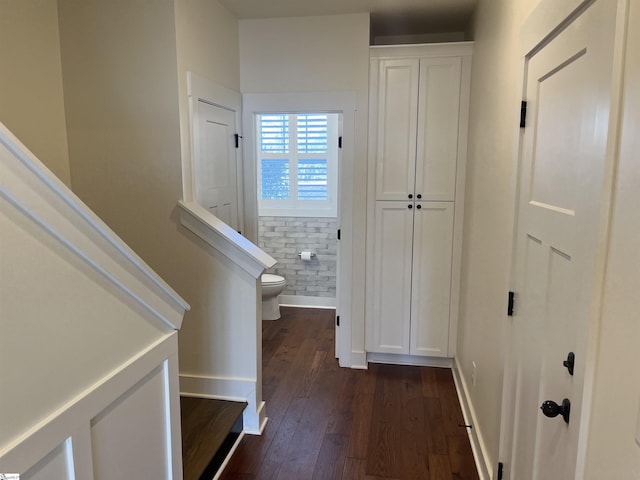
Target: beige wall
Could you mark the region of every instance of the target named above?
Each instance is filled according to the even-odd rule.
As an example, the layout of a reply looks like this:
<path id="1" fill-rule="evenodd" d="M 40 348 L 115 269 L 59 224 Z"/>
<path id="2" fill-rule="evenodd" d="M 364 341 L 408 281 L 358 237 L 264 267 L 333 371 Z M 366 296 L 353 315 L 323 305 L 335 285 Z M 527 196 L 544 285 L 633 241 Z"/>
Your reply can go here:
<path id="1" fill-rule="evenodd" d="M 241 74 L 242 93 L 281 93 L 354 91 L 365 94 L 368 90 L 368 42 L 369 14 L 248 20 L 240 20 Z M 362 39 L 366 29 L 367 38 Z"/>
<path id="2" fill-rule="evenodd" d="M 0 76 L 0 120 L 50 169 L 66 184 L 70 185 L 69 163 L 63 97 L 61 63 L 56 2 L 51 0 L 0 0 L 0 62 L 2 72 Z"/>
<path id="3" fill-rule="evenodd" d="M 236 92 L 240 92 L 239 39 L 238 22 L 233 15 L 215 0 L 175 0 L 175 21 L 176 37 L 178 88 L 183 168 L 185 187 L 185 200 L 190 200 L 191 183 L 191 137 L 189 113 L 189 102 L 187 92 L 187 72 L 191 72 L 215 84 Z"/>
<path id="4" fill-rule="evenodd" d="M 136 251 L 155 267 L 163 263 L 168 237 L 169 217 L 181 192 L 180 144 L 179 133 L 174 15 L 172 0 L 149 0 L 104 2 L 97 0 L 59 0 L 60 32 L 72 182 L 76 193 Z"/>
<path id="5" fill-rule="evenodd" d="M 248 355 L 240 349 L 234 349 L 235 355 L 228 355 L 227 342 L 237 344 L 242 335 L 235 326 L 225 323 L 241 316 L 245 319 L 248 307 L 247 292 L 255 288 L 255 282 L 178 223 L 176 204 L 182 195 L 181 154 L 179 112 L 178 59 L 182 58 L 185 68 L 193 66 L 212 72 L 229 70 L 231 74 L 218 76 L 214 80 L 228 82 L 238 77 L 232 73 L 239 63 L 234 57 L 196 61 L 190 52 L 177 56 L 176 41 L 176 22 L 173 0 L 104 1 L 100 0 L 59 0 L 61 42 L 71 165 L 74 191 L 191 305 L 179 336 L 181 373 L 216 375 L 219 369 L 240 369 L 226 373 L 241 378 L 250 376 L 241 370 Z M 229 28 L 207 33 L 208 41 L 228 45 L 234 42 L 234 29 Z M 212 15 L 209 24 L 217 25 L 216 9 L 204 9 L 201 15 Z M 204 18 L 198 25 L 203 28 L 207 23 Z M 223 21 L 230 21 L 225 13 Z"/>
<path id="6" fill-rule="evenodd" d="M 369 41 L 369 14 L 346 15 L 252 20 L 240 20 L 240 47 L 241 93 L 355 92 L 356 96 L 355 146 L 354 163 L 344 170 L 343 180 L 354 187 L 343 193 L 342 201 L 350 194 L 353 198 L 353 218 L 342 217 L 341 222 L 344 242 L 352 242 L 354 246 L 365 246 L 368 97 Z M 352 285 L 351 297 L 352 351 L 359 352 L 364 350 L 364 248 L 354 248 L 352 263 L 353 278 L 341 278 L 342 285 Z M 340 312 L 341 316 L 348 318 L 348 312 Z M 247 213 L 250 207 L 246 201 Z"/>
<path id="7" fill-rule="evenodd" d="M 175 15 L 178 70 L 182 96 L 183 90 L 183 83 L 186 79 L 186 72 L 191 71 L 222 86 L 238 92 L 240 88 L 239 48 L 238 22 L 234 16 L 216 1 L 206 0 L 175 0 Z"/>
<path id="8" fill-rule="evenodd" d="M 510 249 L 512 234 L 514 195 L 514 148 L 517 134 L 521 81 L 521 67 L 518 48 L 521 24 L 538 0 L 480 0 L 473 25 L 475 42 L 472 74 L 468 160 L 458 347 L 457 355 L 462 369 L 462 374 L 470 387 L 472 361 L 476 364 L 476 384 L 470 392 L 477 415 L 478 429 L 485 443 L 490 468 L 498 464 L 504 352 L 504 327 L 507 320 L 506 305 L 510 268 Z"/>
<path id="9" fill-rule="evenodd" d="M 623 121 L 610 244 L 605 290 L 603 314 L 600 327 L 600 339 L 587 458 L 586 480 L 640 479 L 640 447 L 634 440 L 640 405 L 640 376 L 638 372 L 638 350 L 640 343 L 640 322 L 638 316 L 640 309 L 640 216 L 638 212 L 640 176 L 639 156 L 640 148 L 640 62 L 637 47 L 640 43 L 640 1 L 632 0 L 631 5 L 627 44 L 625 86 L 623 101 Z"/>

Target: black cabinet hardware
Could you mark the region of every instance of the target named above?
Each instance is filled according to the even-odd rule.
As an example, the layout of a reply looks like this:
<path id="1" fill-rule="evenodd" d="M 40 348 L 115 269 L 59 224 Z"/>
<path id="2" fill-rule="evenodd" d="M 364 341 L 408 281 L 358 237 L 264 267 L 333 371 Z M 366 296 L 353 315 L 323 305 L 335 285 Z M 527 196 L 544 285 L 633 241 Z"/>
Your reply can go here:
<path id="1" fill-rule="evenodd" d="M 548 400 L 543 403 L 540 408 L 546 417 L 553 418 L 561 414 L 565 422 L 565 423 L 569 424 L 570 414 L 570 400 L 565 398 L 560 406 L 555 401 Z"/>
<path id="2" fill-rule="evenodd" d="M 574 373 L 575 355 L 573 352 L 569 352 L 569 353 L 566 360 L 564 361 L 563 362 L 563 366 L 568 369 L 569 374 L 573 376 Z"/>

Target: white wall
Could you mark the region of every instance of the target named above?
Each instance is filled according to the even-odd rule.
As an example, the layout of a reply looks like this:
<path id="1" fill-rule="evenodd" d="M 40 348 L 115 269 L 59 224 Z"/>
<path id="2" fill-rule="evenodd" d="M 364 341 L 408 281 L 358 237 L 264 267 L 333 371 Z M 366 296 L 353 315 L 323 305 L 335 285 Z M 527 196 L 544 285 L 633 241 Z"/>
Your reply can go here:
<path id="1" fill-rule="evenodd" d="M 57 2 L 49 0 L 0 0 L 0 63 L 2 71 L 0 75 L 0 120 L 50 169 L 66 184 L 70 185 L 70 178 L 62 83 L 61 59 L 58 28 Z"/>
<path id="2" fill-rule="evenodd" d="M 0 376 L 3 386 L 0 413 L 0 451 L 12 440 L 42 421 L 104 376 L 172 330 L 147 321 L 121 292 L 112 289 L 102 276 L 64 247 L 43 229 L 39 228 L 27 217 L 20 214 L 6 202 L 2 202 L 0 210 L 1 251 L 0 302 L 2 313 L 0 320 L 0 350 L 7 361 L 0 362 Z M 61 225 L 51 224 L 51 228 L 60 229 Z"/>
<path id="3" fill-rule="evenodd" d="M 499 441 L 504 353 L 504 327 L 507 321 L 506 306 L 509 283 L 514 196 L 514 147 L 516 139 L 520 100 L 521 82 L 519 47 L 520 25 L 536 4 L 538 0 L 480 0 L 473 24 L 475 41 L 472 73 L 467 175 L 459 330 L 457 354 L 466 383 L 470 385 L 472 362 L 476 364 L 476 384 L 470 391 L 478 422 L 477 430 L 483 438 L 490 465 L 497 465 Z"/>
<path id="4" fill-rule="evenodd" d="M 470 136 L 460 330 L 458 354 L 468 385 L 471 377 L 471 361 L 477 363 L 476 384 L 471 393 L 477 415 L 478 427 L 484 438 L 491 466 L 498 462 L 503 362 L 506 297 L 508 287 L 514 177 L 513 163 L 521 79 L 518 52 L 521 23 L 537 4 L 538 0 L 494 1 L 480 0 L 474 23 L 475 33 L 474 67 L 472 79 Z M 640 325 L 636 315 L 640 308 L 640 255 L 637 247 L 640 242 L 640 219 L 637 208 L 640 177 L 637 160 L 640 144 L 637 134 L 640 123 L 640 61 L 634 46 L 640 44 L 640 3 L 632 0 L 627 45 L 623 121 L 604 299 L 589 436 L 585 479 L 601 480 L 640 477 L 640 448 L 634 440 L 640 404 L 640 381 L 637 371 L 637 349 L 640 342 Z"/>
<path id="5" fill-rule="evenodd" d="M 0 348 L 4 361 L 0 362 L 0 380 L 3 386 L 0 404 L 0 471 L 24 473 L 24 478 L 93 478 L 92 467 L 100 467 L 99 461 L 111 471 L 155 471 L 155 478 L 182 478 L 177 360 L 177 330 L 188 305 L 127 247 L 10 133 L 4 125 L 0 124 L 0 303 Z M 133 399 L 147 407 L 143 415 L 116 414 Z M 96 437 L 95 432 L 106 430 L 110 439 L 102 444 Z M 118 460 L 108 457 L 117 452 Z"/>
<path id="6" fill-rule="evenodd" d="M 640 143 L 638 132 L 640 128 L 640 58 L 636 49 L 640 42 L 640 1 L 631 1 L 624 84 L 622 130 L 610 245 L 605 288 L 603 313 L 600 328 L 600 339 L 587 458 L 587 469 L 585 477 L 590 480 L 640 479 L 640 446 L 634 440 L 640 405 L 640 377 L 638 373 L 638 347 L 640 343 L 640 322 L 637 315 L 640 310 L 640 218 L 638 210 L 640 177 L 638 158 Z"/>
<path id="7" fill-rule="evenodd" d="M 352 298 L 351 321 L 351 347 L 354 352 L 364 352 L 364 294 L 366 191 L 368 100 L 369 14 L 353 14 L 329 16 L 249 20 L 240 20 L 240 65 L 242 93 L 299 93 L 322 92 L 355 92 L 356 98 L 355 139 L 345 138 L 345 142 L 352 142 L 355 147 L 354 164 L 344 169 L 343 181 L 352 186 L 342 197 L 353 195 L 353 218 L 342 217 L 340 223 L 343 242 L 352 242 L 354 249 L 351 261 L 353 278 L 340 278 L 346 295 Z M 248 219 L 256 217 L 248 198 L 245 204 Z M 339 312 L 345 319 L 350 312 Z"/>
<path id="8" fill-rule="evenodd" d="M 237 89 L 238 58 L 231 54 L 216 59 L 214 45 L 232 46 L 238 41 L 234 27 L 207 29 L 235 20 L 218 7 L 202 8 L 198 22 L 192 19 L 198 12 L 185 2 L 174 5 L 173 0 L 139 0 L 135 2 L 105 2 L 101 0 L 60 0 L 60 30 L 72 176 L 75 192 L 179 293 L 191 306 L 180 333 L 180 373 L 198 378 L 230 377 L 255 380 L 257 364 L 255 345 L 241 349 L 248 328 L 259 329 L 253 321 L 249 327 L 236 319 L 256 318 L 255 290 L 255 280 L 178 223 L 176 204 L 182 197 L 181 153 L 179 102 L 183 108 L 186 97 L 179 87 L 178 73 L 184 77 L 185 69 L 194 69 Z M 193 43 L 203 42 L 196 51 Z"/>

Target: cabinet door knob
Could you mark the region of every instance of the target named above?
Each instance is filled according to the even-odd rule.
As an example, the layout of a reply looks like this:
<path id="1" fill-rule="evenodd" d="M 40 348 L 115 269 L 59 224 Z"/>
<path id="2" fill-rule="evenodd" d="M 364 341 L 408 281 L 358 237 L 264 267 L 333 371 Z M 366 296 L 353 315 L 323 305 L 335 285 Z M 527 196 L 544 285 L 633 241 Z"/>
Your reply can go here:
<path id="1" fill-rule="evenodd" d="M 422 197 L 422 195 L 421 194 L 417 194 L 417 199 L 421 199 Z"/>
<path id="2" fill-rule="evenodd" d="M 422 207 L 419 203 L 416 207 L 418 210 L 422 208 Z"/>
<path id="3" fill-rule="evenodd" d="M 413 194 L 408 194 L 408 198 L 411 199 L 413 198 Z"/>
<path id="4" fill-rule="evenodd" d="M 411 205 L 410 203 L 408 206 L 408 209 L 412 209 L 413 207 L 412 203 Z"/>

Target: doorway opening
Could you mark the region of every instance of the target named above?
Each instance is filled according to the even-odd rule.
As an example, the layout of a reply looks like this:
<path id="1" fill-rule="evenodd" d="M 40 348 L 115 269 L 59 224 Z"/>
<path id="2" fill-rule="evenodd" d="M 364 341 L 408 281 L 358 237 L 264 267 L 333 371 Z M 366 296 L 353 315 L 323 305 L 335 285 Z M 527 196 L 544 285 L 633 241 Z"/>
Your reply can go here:
<path id="1" fill-rule="evenodd" d="M 279 301 L 282 305 L 332 308 L 336 307 L 338 204 L 338 172 L 341 114 L 315 111 L 293 113 L 283 112 L 261 113 L 255 115 L 255 132 L 256 186 L 258 210 L 258 245 L 279 262 L 266 273 L 282 276 L 287 283 Z"/>
<path id="2" fill-rule="evenodd" d="M 284 195 L 281 190 L 270 188 L 268 175 L 264 185 L 260 179 L 263 157 L 265 168 L 275 168 L 275 178 L 288 167 L 289 199 L 298 202 L 302 214 L 305 206 L 313 207 L 316 221 L 306 227 L 319 230 L 292 232 L 293 238 L 303 239 L 328 240 L 335 243 L 335 274 L 324 275 L 335 279 L 335 292 L 332 303 L 327 306 L 327 297 L 297 294 L 285 298 L 285 303 L 296 297 L 304 297 L 305 306 L 335 308 L 335 355 L 342 367 L 352 367 L 351 336 L 351 289 L 353 246 L 351 229 L 354 203 L 353 184 L 356 95 L 352 92 L 243 94 L 242 119 L 243 123 L 244 223 L 247 238 L 259 245 L 259 226 L 261 214 L 271 217 L 273 231 L 264 231 L 265 237 L 276 237 L 289 226 L 280 224 L 287 218 L 299 228 L 303 225 L 299 217 L 274 215 L 267 210 L 261 211 L 260 207 L 277 208 L 278 195 Z M 283 240 L 280 247 L 293 257 L 292 270 L 306 271 L 307 283 L 320 272 L 331 272 L 326 259 L 319 255 L 329 255 L 322 241 L 300 248 L 291 241 Z M 296 151 L 296 157 L 285 162 L 282 153 L 272 152 L 264 157 L 260 144 L 258 121 L 281 122 L 280 130 L 272 130 L 272 145 L 287 141 L 289 151 Z M 325 188 L 324 179 L 324 155 L 324 135 L 326 135 L 326 151 L 337 150 L 334 162 L 327 157 L 326 175 L 327 181 Z M 305 292 L 322 292 L 326 295 L 334 293 L 323 286 L 305 285 Z M 259 206 L 258 198 L 263 196 L 266 191 L 265 205 Z M 279 204 L 282 213 L 293 205 L 287 205 Z M 309 256 L 304 263 L 300 257 L 315 253 L 317 257 Z M 302 302 L 290 301 L 289 305 L 303 306 Z M 299 199 L 300 193 L 310 195 L 306 200 Z M 276 252 L 272 257 L 284 264 Z M 288 134 L 285 141 L 284 133 L 285 121 Z M 310 175 L 306 175 L 308 169 L 316 170 Z"/>

